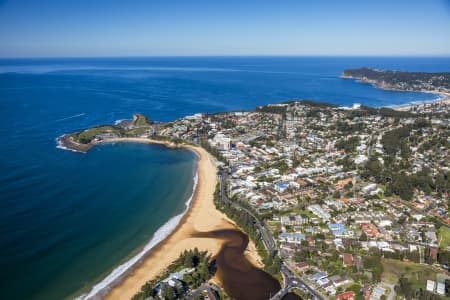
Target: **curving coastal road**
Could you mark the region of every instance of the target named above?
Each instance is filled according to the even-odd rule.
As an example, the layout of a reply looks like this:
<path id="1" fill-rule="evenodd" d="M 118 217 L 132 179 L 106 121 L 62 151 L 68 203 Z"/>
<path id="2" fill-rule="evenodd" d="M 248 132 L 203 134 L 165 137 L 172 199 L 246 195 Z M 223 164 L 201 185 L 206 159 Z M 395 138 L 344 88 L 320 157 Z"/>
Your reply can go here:
<path id="1" fill-rule="evenodd" d="M 259 220 L 252 212 L 227 198 L 225 191 L 226 183 L 229 174 L 224 170 L 221 170 L 219 174 L 220 190 L 220 195 L 221 201 L 229 204 L 230 202 L 236 209 L 243 210 L 253 218 L 264 244 L 267 250 L 276 250 L 276 243 L 266 223 L 261 224 Z M 276 300 L 282 299 L 287 293 L 294 288 L 297 288 L 311 295 L 312 299 L 319 300 L 324 300 L 323 296 L 312 287 L 307 284 L 303 279 L 293 273 L 283 262 L 280 270 L 284 279 L 284 287 L 277 292 L 271 299 Z"/>

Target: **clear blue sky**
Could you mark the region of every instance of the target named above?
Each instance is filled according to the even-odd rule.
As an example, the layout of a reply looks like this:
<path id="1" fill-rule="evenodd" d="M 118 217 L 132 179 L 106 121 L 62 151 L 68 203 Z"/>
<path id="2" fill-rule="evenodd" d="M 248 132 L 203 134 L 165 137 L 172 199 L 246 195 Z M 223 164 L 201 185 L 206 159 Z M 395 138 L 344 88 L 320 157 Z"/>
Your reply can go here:
<path id="1" fill-rule="evenodd" d="M 158 1 L 142 0 L 0 0 L 0 57 L 120 56 L 185 55 L 450 55 L 450 0 L 336 0 L 322 1 L 312 0 L 272 1 L 260 0 L 254 1 L 236 0 L 164 0 Z"/>

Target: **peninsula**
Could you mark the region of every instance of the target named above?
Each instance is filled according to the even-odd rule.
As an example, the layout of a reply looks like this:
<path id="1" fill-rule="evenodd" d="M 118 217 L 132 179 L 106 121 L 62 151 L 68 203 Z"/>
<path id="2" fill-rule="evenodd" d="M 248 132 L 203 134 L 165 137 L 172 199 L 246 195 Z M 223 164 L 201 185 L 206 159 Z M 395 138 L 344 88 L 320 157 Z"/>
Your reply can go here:
<path id="1" fill-rule="evenodd" d="M 340 78 L 355 79 L 365 83 L 369 83 L 379 88 L 390 90 L 417 92 L 427 92 L 440 93 L 450 95 L 450 72 L 431 73 L 429 72 L 407 72 L 390 70 L 386 70 L 367 68 L 360 68 L 356 69 L 352 69 L 344 70 Z"/>
<path id="2" fill-rule="evenodd" d="M 448 159 L 450 152 L 450 103 L 440 102 L 418 105 L 406 111 L 362 106 L 344 107 L 318 102 L 296 100 L 258 107 L 253 111 L 239 111 L 210 114 L 196 114 L 165 123 L 154 122 L 142 115 L 135 115 L 132 120 L 93 128 L 59 138 L 61 146 L 77 151 L 86 151 L 100 143 L 111 142 L 133 142 L 162 143 L 171 147 L 184 147 L 199 154 L 199 184 L 192 207 L 175 232 L 150 253 L 146 260 L 129 273 L 108 295 L 108 300 L 134 296 L 137 300 L 162 293 L 160 287 L 172 294 L 179 290 L 154 279 L 184 251 L 196 246 L 202 251 L 208 251 L 214 259 L 227 257 L 222 251 L 227 239 L 220 238 L 221 230 L 235 229 L 235 223 L 253 240 L 247 259 L 266 271 L 258 282 L 270 282 L 267 273 L 281 280 L 282 288 L 274 297 L 278 299 L 294 289 L 301 296 L 319 299 L 347 293 L 360 297 L 375 293 L 387 295 L 395 289 L 399 295 L 407 295 L 411 289 L 424 290 L 429 280 L 442 287 L 450 257 L 450 163 Z M 231 279 L 222 268 L 211 280 L 224 286 L 224 292 L 236 299 L 249 299 L 248 289 L 239 288 L 247 283 L 249 288 L 255 284 L 247 268 L 230 268 Z M 253 299 L 267 298 L 267 294 L 262 293 Z M 217 172 L 221 183 L 216 187 Z"/>
<path id="3" fill-rule="evenodd" d="M 106 284 L 101 283 L 97 285 L 89 292 L 81 296 L 82 300 L 100 297 L 107 299 L 130 299 L 134 296 L 140 299 L 138 293 L 147 283 L 160 275 L 182 254 L 195 248 L 211 256 L 222 255 L 221 267 L 229 269 L 234 263 L 229 261 L 221 249 L 225 248 L 242 247 L 237 254 L 233 252 L 232 256 L 253 271 L 247 275 L 256 274 L 250 284 L 258 284 L 262 281 L 266 286 L 259 291 L 258 297 L 265 297 L 271 293 L 275 293 L 279 288 L 278 282 L 269 275 L 261 271 L 263 264 L 254 243 L 243 234 L 236 223 L 223 213 L 216 209 L 214 201 L 215 190 L 217 185 L 217 160 L 203 148 L 190 142 L 175 138 L 153 135 L 158 130 L 168 126 L 162 123 L 156 124 L 144 115 L 136 114 L 132 120 L 123 120 L 114 125 L 104 125 L 91 128 L 76 133 L 64 135 L 58 139 L 59 147 L 78 152 L 86 152 L 96 145 L 103 143 L 111 143 L 124 142 L 158 144 L 171 148 L 182 148 L 195 152 L 198 158 L 197 174 L 198 180 L 191 205 L 189 209 L 173 232 L 148 253 L 143 259 L 121 274 L 109 274 L 112 280 Z M 217 275 L 211 281 L 220 284 L 225 280 L 229 280 L 223 270 L 219 270 Z M 230 293 L 236 293 L 237 289 Z"/>

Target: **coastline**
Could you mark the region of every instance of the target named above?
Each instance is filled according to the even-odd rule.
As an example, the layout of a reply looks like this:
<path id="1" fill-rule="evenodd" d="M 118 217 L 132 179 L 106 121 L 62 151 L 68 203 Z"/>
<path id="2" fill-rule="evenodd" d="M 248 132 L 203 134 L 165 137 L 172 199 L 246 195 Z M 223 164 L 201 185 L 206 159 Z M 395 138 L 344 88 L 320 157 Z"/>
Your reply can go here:
<path id="1" fill-rule="evenodd" d="M 129 299 L 140 290 L 141 286 L 158 275 L 184 251 L 196 247 L 200 250 L 207 251 L 214 256 L 218 253 L 224 243 L 223 240 L 215 238 L 193 237 L 194 233 L 225 229 L 237 229 L 236 225 L 224 214 L 215 208 L 213 196 L 217 182 L 217 171 L 214 160 L 210 154 L 202 148 L 189 145 L 176 145 L 167 141 L 153 140 L 146 138 L 111 138 L 94 143 L 92 146 L 103 143 L 126 142 L 156 144 L 163 145 L 171 148 L 178 147 L 192 151 L 198 156 L 197 169 L 197 183 L 191 200 L 184 214 L 171 232 L 152 247 L 140 258 L 118 274 L 112 274 L 117 271 L 116 267 L 106 278 L 112 276 L 113 280 L 105 285 L 103 280 L 92 288 L 89 293 L 80 296 L 79 299 L 96 299 L 100 298 L 109 299 Z M 249 243 L 245 255 L 251 263 L 258 267 L 262 266 L 261 260 L 253 243 Z"/>
<path id="2" fill-rule="evenodd" d="M 434 91 L 421 91 L 419 92 L 425 93 L 436 94 L 442 96 L 442 98 L 426 101 L 419 103 L 408 104 L 396 106 L 397 107 L 392 107 L 396 110 L 403 111 L 407 111 L 415 107 L 419 107 L 423 105 L 436 104 L 450 104 L 450 93 Z"/>
<path id="3" fill-rule="evenodd" d="M 355 77 L 350 75 L 345 75 L 343 74 L 338 77 L 340 78 L 353 80 L 365 84 L 369 84 L 378 89 L 389 91 L 401 92 L 424 93 L 433 94 L 442 96 L 437 99 L 432 99 L 418 103 L 409 103 L 392 106 L 387 106 L 393 109 L 401 111 L 405 111 L 409 110 L 414 107 L 430 104 L 439 103 L 450 104 L 450 92 L 445 92 L 433 90 L 404 90 L 382 85 L 375 80 L 370 80 L 366 78 Z"/>

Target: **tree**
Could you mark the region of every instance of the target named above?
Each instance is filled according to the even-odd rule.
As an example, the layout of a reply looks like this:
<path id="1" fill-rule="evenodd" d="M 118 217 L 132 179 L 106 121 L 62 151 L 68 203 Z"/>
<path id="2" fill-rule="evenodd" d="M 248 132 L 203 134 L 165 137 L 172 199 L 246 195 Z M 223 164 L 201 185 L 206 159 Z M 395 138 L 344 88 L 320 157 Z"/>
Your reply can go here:
<path id="1" fill-rule="evenodd" d="M 271 274 L 274 275 L 279 273 L 281 268 L 281 260 L 279 256 L 278 255 L 277 256 L 275 251 L 274 250 L 271 254 L 267 255 L 266 259 L 264 260 L 265 268 L 266 271 Z"/>
<path id="2" fill-rule="evenodd" d="M 403 160 L 407 160 L 410 156 L 411 152 L 410 148 L 405 140 L 402 140 L 400 146 L 400 150 L 401 156 Z"/>
<path id="3" fill-rule="evenodd" d="M 179 258 L 173 262 L 161 276 L 144 284 L 141 288 L 140 292 L 133 296 L 133 300 L 140 300 L 155 296 L 155 290 L 157 285 L 160 284 L 161 280 L 170 274 L 182 268 L 194 268 L 193 272 L 184 276 L 183 280 L 191 289 L 196 288 L 201 284 L 209 279 L 215 272 L 215 260 L 211 261 L 211 257 L 207 251 L 200 251 L 196 248 L 192 250 L 187 250 L 180 254 Z M 164 299 L 179 299 L 184 298 L 185 289 L 185 285 L 179 282 L 173 288 L 165 284 L 163 284 L 161 292 Z"/>
<path id="4" fill-rule="evenodd" d="M 365 167 L 361 174 L 365 179 L 369 179 L 370 177 L 374 177 L 378 182 L 382 180 L 382 175 L 383 167 L 377 157 L 374 156 L 373 155 L 365 165 Z"/>
<path id="5" fill-rule="evenodd" d="M 391 156 L 395 156 L 396 153 L 400 150 L 402 141 L 407 137 L 409 136 L 412 129 L 411 125 L 407 125 L 387 132 L 382 136 L 381 142 L 386 153 Z"/>
<path id="6" fill-rule="evenodd" d="M 341 195 L 340 192 L 336 190 L 335 192 L 334 190 L 333 197 L 333 198 L 338 199 L 342 196 Z"/>
<path id="7" fill-rule="evenodd" d="M 377 256 L 368 256 L 364 258 L 364 268 L 372 270 L 372 273 L 374 281 L 377 282 L 381 281 L 381 276 L 384 270 L 381 261 L 381 257 Z"/>
<path id="8" fill-rule="evenodd" d="M 169 300 L 176 299 L 176 295 L 173 288 L 170 286 L 166 284 L 162 287 L 161 293 L 161 297 L 164 299 Z"/>
<path id="9" fill-rule="evenodd" d="M 344 185 L 344 189 L 347 191 L 353 188 L 353 183 L 354 182 L 350 181 L 348 183 Z"/>
<path id="10" fill-rule="evenodd" d="M 178 299 L 183 298 L 185 291 L 185 290 L 182 284 L 176 284 L 174 288 L 177 300 Z"/>
<path id="11" fill-rule="evenodd" d="M 397 175 L 393 176 L 393 180 L 391 184 L 390 185 L 391 191 L 400 196 L 403 200 L 411 200 L 414 194 L 414 187 L 406 174 L 395 174 Z"/>
<path id="12" fill-rule="evenodd" d="M 360 241 L 367 241 L 368 239 L 367 235 L 365 235 L 367 234 L 363 232 L 360 237 Z"/>
<path id="13" fill-rule="evenodd" d="M 436 175 L 435 184 L 435 190 L 440 193 L 448 193 L 450 190 L 450 172 L 447 172 L 441 171 Z"/>
<path id="14" fill-rule="evenodd" d="M 356 296 L 357 295 L 361 293 L 361 285 L 357 283 L 354 283 L 350 288 L 350 290 L 354 292 Z"/>
<path id="15" fill-rule="evenodd" d="M 450 252 L 443 250 L 439 250 L 438 255 L 438 262 L 442 264 L 446 264 L 448 265 L 450 261 Z"/>
<path id="16" fill-rule="evenodd" d="M 412 286 L 412 285 L 407 278 L 402 275 L 399 280 L 399 284 L 395 287 L 395 291 L 399 294 L 404 296 L 404 297 L 408 299 L 412 299 L 414 296 L 414 290 Z"/>
<path id="17" fill-rule="evenodd" d="M 342 139 L 338 141 L 337 141 L 335 145 L 338 150 L 345 150 L 345 152 L 349 153 L 354 152 L 356 151 L 356 147 L 359 145 L 360 141 L 360 140 L 359 136 L 353 136 L 348 139 Z"/>

